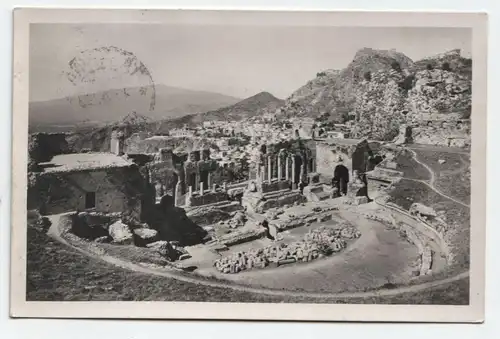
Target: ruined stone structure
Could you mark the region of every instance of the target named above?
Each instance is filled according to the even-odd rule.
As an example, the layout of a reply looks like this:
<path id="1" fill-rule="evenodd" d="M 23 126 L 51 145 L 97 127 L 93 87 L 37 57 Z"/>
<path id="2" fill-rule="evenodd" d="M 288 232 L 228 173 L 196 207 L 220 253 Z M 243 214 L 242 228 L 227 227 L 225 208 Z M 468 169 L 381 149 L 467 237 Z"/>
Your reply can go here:
<path id="1" fill-rule="evenodd" d="M 150 174 L 151 183 L 158 187 L 157 192 L 157 199 L 168 192 L 172 194 L 176 206 L 192 206 L 202 204 L 206 201 L 218 200 L 214 194 L 217 188 L 213 186 L 212 176 L 218 167 L 217 161 L 210 158 L 210 152 L 208 149 L 192 151 L 186 154 L 175 154 L 171 148 L 162 148 L 151 163 L 147 164 Z"/>
<path id="2" fill-rule="evenodd" d="M 415 119 L 400 127 L 400 132 L 393 142 L 397 144 L 426 144 L 451 147 L 469 147 L 471 136 L 471 123 L 470 119 L 462 119 L 460 114 L 426 114 L 422 113 L 418 115 L 418 119 Z"/>
<path id="3" fill-rule="evenodd" d="M 330 140 L 318 141 L 316 146 L 317 162 L 317 171 L 323 178 L 332 178 L 336 167 L 341 164 L 348 168 L 352 177 L 354 169 L 361 173 L 365 173 L 368 166 L 368 158 L 373 151 L 370 145 L 366 139 L 332 139 Z"/>
<path id="4" fill-rule="evenodd" d="M 51 161 L 40 164 L 42 171 L 38 173 L 32 173 L 29 181 L 28 194 L 28 209 L 37 209 L 42 214 L 55 214 L 67 212 L 88 210 L 107 213 L 118 212 L 128 212 L 139 220 L 141 213 L 142 205 L 146 203 L 146 182 L 135 164 L 113 154 L 107 153 L 85 153 L 83 154 L 63 154 L 54 156 Z"/>
<path id="5" fill-rule="evenodd" d="M 256 160 L 252 165 L 250 172 L 250 180 L 254 180 L 264 186 L 282 187 L 282 182 L 290 184 L 292 189 L 298 188 L 300 182 L 306 183 L 309 181 L 308 176 L 312 173 L 316 173 L 316 145 L 314 141 L 310 140 L 291 140 L 293 141 L 274 144 L 260 145 L 260 153 Z"/>
<path id="6" fill-rule="evenodd" d="M 316 153 L 315 142 L 312 140 L 303 140 L 297 139 L 287 142 L 273 144 L 261 145 L 260 149 L 260 153 L 252 167 L 250 173 L 250 182 L 243 196 L 242 201 L 243 206 L 248 210 L 260 213 L 269 208 L 306 201 L 305 197 L 301 194 L 301 190 L 310 182 L 310 178 L 316 173 Z"/>

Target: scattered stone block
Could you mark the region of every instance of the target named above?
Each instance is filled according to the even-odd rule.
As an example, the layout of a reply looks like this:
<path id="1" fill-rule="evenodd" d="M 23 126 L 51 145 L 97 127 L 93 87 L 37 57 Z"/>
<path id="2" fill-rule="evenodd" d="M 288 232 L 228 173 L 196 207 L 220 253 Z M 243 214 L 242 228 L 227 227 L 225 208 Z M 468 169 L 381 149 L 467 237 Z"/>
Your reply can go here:
<path id="1" fill-rule="evenodd" d="M 439 159 L 438 162 L 438 163 L 442 165 L 443 164 L 447 161 L 443 159 Z"/>
<path id="2" fill-rule="evenodd" d="M 424 205 L 420 203 L 415 203 L 413 204 L 412 204 L 409 210 L 410 214 L 415 215 L 419 215 L 423 217 L 429 217 L 433 218 L 437 217 L 437 215 L 436 211 L 432 208 Z"/>
<path id="3" fill-rule="evenodd" d="M 179 256 L 179 260 L 183 260 L 191 258 L 191 255 L 187 253 L 185 253 Z"/>
<path id="4" fill-rule="evenodd" d="M 112 238 L 114 243 L 124 245 L 132 245 L 134 241 L 132 232 L 130 230 L 128 226 L 120 221 L 116 221 L 116 222 L 109 226 L 109 233 Z"/>
<path id="5" fill-rule="evenodd" d="M 101 236 L 103 237 L 96 238 L 94 241 L 97 243 L 109 243 L 110 241 L 109 237 L 107 236 Z"/>
<path id="6" fill-rule="evenodd" d="M 358 197 L 354 197 L 353 204 L 355 205 L 359 205 L 368 203 L 368 198 L 365 196 L 356 196 Z"/>

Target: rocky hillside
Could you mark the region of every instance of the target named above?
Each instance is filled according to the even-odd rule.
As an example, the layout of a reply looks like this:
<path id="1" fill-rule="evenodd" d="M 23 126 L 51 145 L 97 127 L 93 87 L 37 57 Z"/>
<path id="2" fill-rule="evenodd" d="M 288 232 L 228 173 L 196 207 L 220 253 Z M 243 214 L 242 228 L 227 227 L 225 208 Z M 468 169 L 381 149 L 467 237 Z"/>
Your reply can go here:
<path id="1" fill-rule="evenodd" d="M 356 121 L 353 137 L 367 137 L 384 140 L 390 140 L 398 133 L 399 125 L 410 118 L 414 118 L 422 113 L 461 113 L 465 117 L 470 116 L 471 92 L 471 60 L 461 57 L 459 49 L 414 62 L 404 54 L 391 50 L 376 50 L 365 48 L 356 53 L 352 62 L 344 69 L 319 72 L 315 78 L 299 89 L 288 98 L 282 111 L 283 116 L 311 116 L 316 117 L 326 112 L 330 113 L 331 119 L 341 123 L 355 117 Z"/>

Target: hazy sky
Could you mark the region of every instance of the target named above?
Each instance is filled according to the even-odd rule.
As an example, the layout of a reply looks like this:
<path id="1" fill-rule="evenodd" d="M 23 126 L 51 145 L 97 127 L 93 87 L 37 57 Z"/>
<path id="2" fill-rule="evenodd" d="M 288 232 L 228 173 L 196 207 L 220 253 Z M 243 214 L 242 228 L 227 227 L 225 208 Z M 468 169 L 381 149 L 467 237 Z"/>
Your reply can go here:
<path id="1" fill-rule="evenodd" d="M 35 101 L 52 99 L 70 95 L 135 85 L 146 80 L 132 76 L 124 77 L 114 81 L 101 80 L 72 85 L 64 73 L 68 68 L 68 62 L 82 51 L 105 46 L 114 46 L 134 54 L 149 70 L 155 83 L 191 89 L 211 91 L 243 98 L 266 90 L 281 98 L 285 98 L 316 75 L 320 70 L 345 68 L 358 49 L 365 47 L 380 49 L 396 49 L 414 60 L 459 47 L 464 55 L 469 55 L 471 48 L 471 33 L 470 29 L 450 28 L 362 28 L 312 27 L 188 26 L 129 24 L 70 25 L 66 24 L 35 24 L 31 26 L 30 49 L 30 99 Z M 85 71 L 93 72 L 91 64 Z M 122 62 L 115 57 L 114 64 Z"/>

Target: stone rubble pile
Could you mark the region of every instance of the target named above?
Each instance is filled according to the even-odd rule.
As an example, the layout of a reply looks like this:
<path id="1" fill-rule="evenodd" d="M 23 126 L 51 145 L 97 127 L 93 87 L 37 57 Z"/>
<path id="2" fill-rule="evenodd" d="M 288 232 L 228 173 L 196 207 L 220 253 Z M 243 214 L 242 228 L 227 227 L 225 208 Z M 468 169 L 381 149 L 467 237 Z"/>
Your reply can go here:
<path id="1" fill-rule="evenodd" d="M 240 252 L 219 259 L 214 262 L 214 267 L 220 272 L 226 274 L 232 274 L 256 268 L 264 268 L 268 266 L 272 263 L 277 266 L 295 262 L 308 262 L 324 256 L 340 251 L 346 247 L 346 239 L 353 239 L 358 238 L 362 235 L 355 227 L 346 224 L 339 228 L 334 228 L 321 227 L 317 229 L 309 231 L 305 236 L 303 240 L 288 244 L 282 243 L 265 247 L 260 249 L 253 249 L 246 252 Z"/>
<path id="2" fill-rule="evenodd" d="M 217 223 L 222 226 L 226 226 L 233 229 L 236 228 L 244 226 L 248 219 L 244 213 L 240 211 L 237 211 L 232 218 L 226 220 L 222 220 Z"/>
<path id="3" fill-rule="evenodd" d="M 151 243 L 147 244 L 146 247 L 154 250 L 167 259 L 171 261 L 181 260 L 186 259 L 190 257 L 189 253 L 175 241 L 166 241 L 160 240 L 162 241 L 158 241 Z"/>

